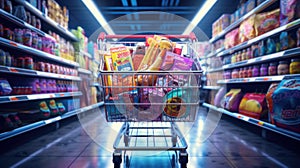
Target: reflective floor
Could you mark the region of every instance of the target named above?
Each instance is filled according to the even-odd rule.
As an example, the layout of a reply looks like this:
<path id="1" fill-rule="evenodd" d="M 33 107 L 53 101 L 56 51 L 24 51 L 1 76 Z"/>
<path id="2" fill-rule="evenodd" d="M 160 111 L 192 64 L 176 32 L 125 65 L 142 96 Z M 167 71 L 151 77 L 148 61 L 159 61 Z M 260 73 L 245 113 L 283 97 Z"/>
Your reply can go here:
<path id="1" fill-rule="evenodd" d="M 267 140 L 252 132 L 225 119 L 216 120 L 217 126 L 213 131 L 211 135 L 206 137 L 203 136 L 209 128 L 205 127 L 207 123 L 207 114 L 203 109 L 199 113 L 198 117 L 193 126 L 183 132 L 188 145 L 187 151 L 188 155 L 188 162 L 187 167 L 192 168 L 206 167 L 213 168 L 224 168 L 228 167 L 241 168 L 256 168 L 299 167 L 300 163 L 300 154 L 279 144 Z M 77 168 L 91 168 L 96 167 L 100 168 L 113 167 L 112 156 L 113 151 L 112 144 L 116 135 L 115 129 L 101 129 L 97 129 L 97 125 L 102 125 L 94 114 L 86 115 L 84 124 L 93 125 L 93 135 L 78 121 L 73 122 L 56 130 L 40 136 L 10 150 L 1 153 L 0 162 L 1 168 L 8 167 L 18 167 L 31 168 L 35 167 L 52 168 L 62 168 L 66 167 Z M 175 167 L 180 167 L 180 164 L 172 161 L 172 156 L 175 156 L 175 161 L 179 159 L 174 151 L 166 151 L 158 153 L 155 151 L 122 152 L 122 162 L 121 167 L 145 167 L 149 168 L 156 167 L 162 168 Z M 120 126 L 117 123 L 116 129 Z M 124 156 L 128 156 L 127 161 Z M 299 149 L 299 146 L 294 147 Z"/>

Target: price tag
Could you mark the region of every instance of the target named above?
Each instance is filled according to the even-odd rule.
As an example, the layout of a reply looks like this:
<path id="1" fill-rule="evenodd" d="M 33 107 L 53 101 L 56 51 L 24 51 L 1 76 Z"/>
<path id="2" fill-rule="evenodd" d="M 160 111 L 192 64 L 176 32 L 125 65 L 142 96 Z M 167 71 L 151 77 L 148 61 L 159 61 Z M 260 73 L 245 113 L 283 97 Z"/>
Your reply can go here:
<path id="1" fill-rule="evenodd" d="M 10 101 L 18 101 L 19 99 L 19 98 L 15 96 L 11 96 L 9 97 Z"/>
<path id="2" fill-rule="evenodd" d="M 263 126 L 264 122 L 260 121 L 257 123 L 259 126 Z"/>
<path id="3" fill-rule="evenodd" d="M 64 97 L 66 95 L 62 93 L 59 94 L 60 97 Z"/>
<path id="4" fill-rule="evenodd" d="M 14 42 L 10 41 L 9 43 L 11 46 L 18 47 L 18 44 Z"/>
<path id="5" fill-rule="evenodd" d="M 17 73 L 19 71 L 17 69 L 13 68 L 10 67 L 9 70 L 11 72 L 13 72 Z"/>
<path id="6" fill-rule="evenodd" d="M 57 116 L 57 117 L 51 119 L 45 120 L 45 124 L 49 124 L 60 120 L 62 119 L 61 116 Z"/>

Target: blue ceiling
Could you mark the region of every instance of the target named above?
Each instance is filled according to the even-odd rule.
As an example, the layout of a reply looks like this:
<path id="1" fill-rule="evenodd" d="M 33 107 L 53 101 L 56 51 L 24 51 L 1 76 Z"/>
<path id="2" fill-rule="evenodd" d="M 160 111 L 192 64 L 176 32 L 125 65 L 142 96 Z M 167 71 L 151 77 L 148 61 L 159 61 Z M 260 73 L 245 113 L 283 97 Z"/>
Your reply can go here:
<path id="1" fill-rule="evenodd" d="M 101 12 L 116 34 L 135 34 L 140 31 L 159 31 L 164 34 L 178 34 L 182 33 L 188 22 L 192 20 L 194 16 L 205 1 L 203 0 L 129 0 L 94 0 L 94 1 Z M 96 20 L 84 5 L 81 0 L 56 0 L 59 4 L 67 6 L 69 10 L 70 19 L 69 26 L 71 28 L 75 28 L 79 25 L 84 28 L 85 32 L 88 37 L 101 27 Z M 224 13 L 232 13 L 236 10 L 239 0 L 218 0 L 214 6 L 197 26 L 206 34 L 208 38 L 211 38 L 211 24 Z M 137 15 L 136 12 L 140 12 Z M 149 12 L 154 11 L 156 12 Z M 165 13 L 158 13 L 163 12 Z"/>

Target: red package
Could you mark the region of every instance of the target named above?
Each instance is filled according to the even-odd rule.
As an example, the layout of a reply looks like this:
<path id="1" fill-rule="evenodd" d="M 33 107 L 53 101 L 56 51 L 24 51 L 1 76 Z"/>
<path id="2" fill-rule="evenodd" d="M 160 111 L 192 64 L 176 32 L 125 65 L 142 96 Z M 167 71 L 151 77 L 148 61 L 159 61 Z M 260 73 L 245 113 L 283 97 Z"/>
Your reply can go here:
<path id="1" fill-rule="evenodd" d="M 265 94 L 255 93 L 247 93 L 242 99 L 239 106 L 239 113 L 256 119 L 264 118 L 266 116 L 267 112 L 266 107 L 266 103 Z"/>

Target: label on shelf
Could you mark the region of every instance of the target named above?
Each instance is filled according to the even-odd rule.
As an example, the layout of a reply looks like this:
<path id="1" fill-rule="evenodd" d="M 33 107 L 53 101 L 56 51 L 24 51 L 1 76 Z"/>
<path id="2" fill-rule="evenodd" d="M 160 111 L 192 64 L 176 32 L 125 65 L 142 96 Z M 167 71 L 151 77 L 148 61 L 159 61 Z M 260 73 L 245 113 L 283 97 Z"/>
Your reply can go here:
<path id="1" fill-rule="evenodd" d="M 10 96 L 9 99 L 11 101 L 19 101 L 19 98 L 15 96 Z"/>
<path id="2" fill-rule="evenodd" d="M 9 66 L 9 71 L 12 72 L 17 73 L 19 71 L 17 69 L 10 67 Z"/>
<path id="3" fill-rule="evenodd" d="M 45 124 L 49 124 L 60 120 L 62 119 L 61 116 L 57 116 L 57 117 L 46 120 L 45 119 Z"/>
<path id="4" fill-rule="evenodd" d="M 42 99 L 53 98 L 56 96 L 53 94 L 35 94 L 31 95 L 27 95 L 27 97 L 29 100 Z"/>

